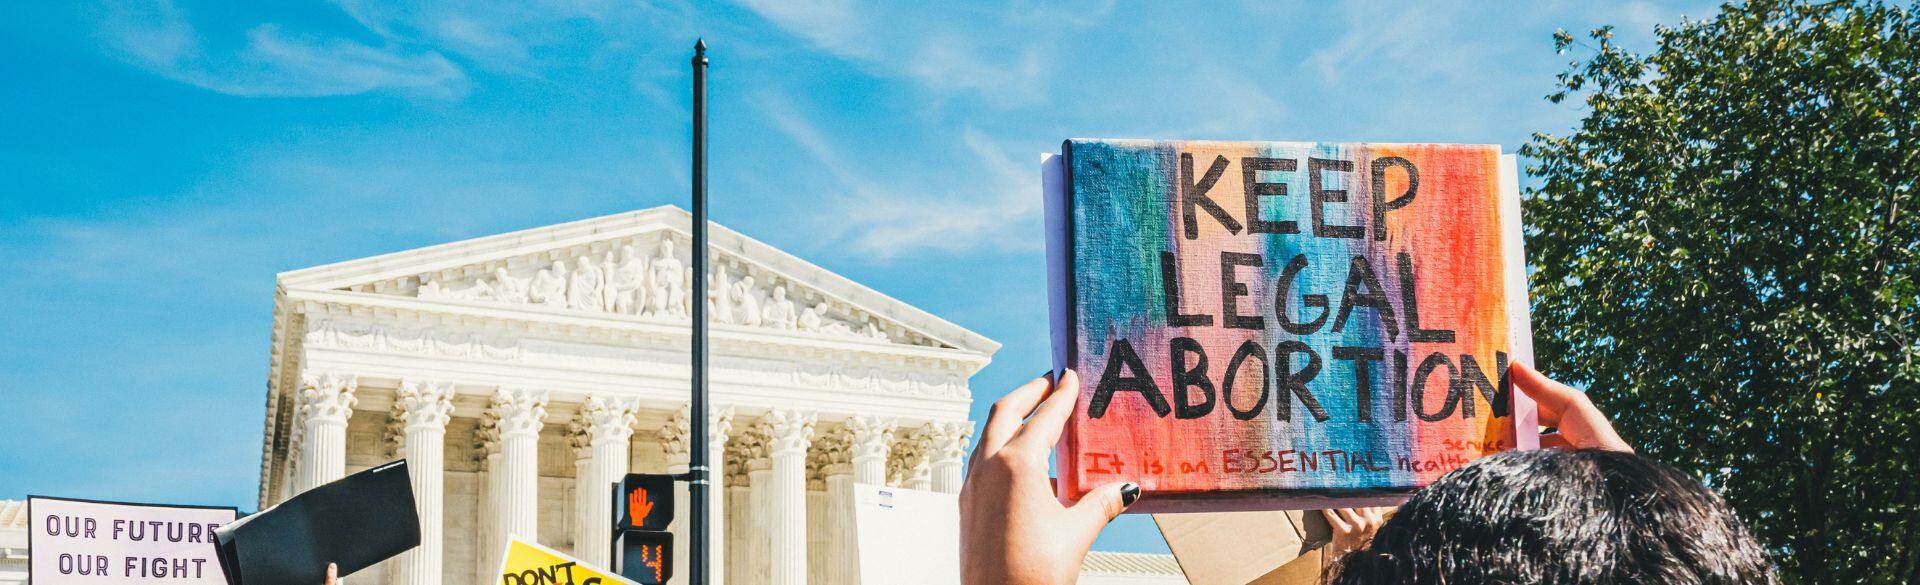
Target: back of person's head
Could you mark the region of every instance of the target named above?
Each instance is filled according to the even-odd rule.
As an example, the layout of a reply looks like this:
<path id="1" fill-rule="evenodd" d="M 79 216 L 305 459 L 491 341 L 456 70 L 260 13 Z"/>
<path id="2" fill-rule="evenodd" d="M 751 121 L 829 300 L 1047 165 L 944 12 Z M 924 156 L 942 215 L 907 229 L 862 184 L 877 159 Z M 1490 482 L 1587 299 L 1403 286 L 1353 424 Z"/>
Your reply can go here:
<path id="1" fill-rule="evenodd" d="M 1508 452 L 1486 457 L 1448 474 L 1417 493 L 1380 528 L 1368 546 L 1346 555 L 1330 570 L 1331 584 L 1417 583 L 1459 585 L 1482 583 L 1517 584 L 1545 583 L 1564 584 L 1640 583 L 1689 584 L 1776 583 L 1774 573 L 1759 544 L 1721 499 L 1695 479 L 1671 467 L 1636 454 L 1606 451 L 1550 449 Z"/>

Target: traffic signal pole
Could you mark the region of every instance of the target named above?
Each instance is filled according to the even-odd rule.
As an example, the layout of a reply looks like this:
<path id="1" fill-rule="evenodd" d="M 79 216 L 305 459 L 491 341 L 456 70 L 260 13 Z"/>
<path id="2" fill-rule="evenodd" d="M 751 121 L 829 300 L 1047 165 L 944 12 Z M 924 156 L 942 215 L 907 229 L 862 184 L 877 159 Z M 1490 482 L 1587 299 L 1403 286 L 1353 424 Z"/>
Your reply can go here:
<path id="1" fill-rule="evenodd" d="M 710 483 L 708 420 L 708 310 L 704 295 L 708 288 L 708 244 L 706 106 L 706 47 L 703 40 L 697 40 L 691 64 L 693 76 L 692 185 L 692 291 L 694 295 L 692 319 L 690 434 L 688 508 L 690 512 L 689 573 L 691 585 L 709 585 Z"/>

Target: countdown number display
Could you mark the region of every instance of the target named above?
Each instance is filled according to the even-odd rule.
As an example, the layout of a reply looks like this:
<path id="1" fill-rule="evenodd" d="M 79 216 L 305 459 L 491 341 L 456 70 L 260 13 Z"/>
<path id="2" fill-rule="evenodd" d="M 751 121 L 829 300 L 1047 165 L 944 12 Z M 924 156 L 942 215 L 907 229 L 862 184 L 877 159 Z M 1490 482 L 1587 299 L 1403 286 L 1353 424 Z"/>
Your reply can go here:
<path id="1" fill-rule="evenodd" d="M 643 585 L 664 585 L 672 575 L 673 535 L 669 532 L 643 531 L 625 531 L 619 537 L 617 567 L 620 574 Z"/>

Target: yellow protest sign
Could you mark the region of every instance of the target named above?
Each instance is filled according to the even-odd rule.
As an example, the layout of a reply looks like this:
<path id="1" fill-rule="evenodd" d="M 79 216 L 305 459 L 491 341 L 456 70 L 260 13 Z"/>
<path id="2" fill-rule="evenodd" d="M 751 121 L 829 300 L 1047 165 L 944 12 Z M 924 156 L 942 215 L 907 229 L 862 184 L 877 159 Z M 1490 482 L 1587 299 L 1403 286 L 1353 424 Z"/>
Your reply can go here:
<path id="1" fill-rule="evenodd" d="M 632 581 L 584 563 L 574 558 L 538 544 L 523 541 L 516 537 L 509 541 L 497 582 L 498 585 L 637 585 Z"/>

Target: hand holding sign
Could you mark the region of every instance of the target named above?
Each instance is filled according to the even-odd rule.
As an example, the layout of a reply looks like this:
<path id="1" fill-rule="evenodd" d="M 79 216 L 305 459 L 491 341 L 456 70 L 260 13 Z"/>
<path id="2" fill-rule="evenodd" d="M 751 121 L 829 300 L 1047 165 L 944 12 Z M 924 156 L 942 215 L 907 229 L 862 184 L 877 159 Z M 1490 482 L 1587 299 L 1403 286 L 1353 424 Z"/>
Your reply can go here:
<path id="1" fill-rule="evenodd" d="M 1549 378 L 1526 364 L 1515 362 L 1510 368 L 1510 376 L 1514 386 L 1539 404 L 1539 424 L 1558 428 L 1557 432 L 1541 435 L 1540 442 L 1542 447 L 1590 448 L 1631 453 L 1635 450 L 1619 436 L 1604 413 L 1600 412 L 1585 394 Z"/>
<path id="2" fill-rule="evenodd" d="M 1332 558 L 1366 546 L 1394 508 L 1388 507 L 1364 507 L 1360 508 L 1347 508 L 1325 509 L 1320 511 L 1333 530 L 1333 536 L 1327 547 L 1326 553 Z"/>
<path id="3" fill-rule="evenodd" d="M 1051 375 L 1042 376 L 1011 392 L 994 404 L 981 438 L 972 455 L 965 483 L 960 495 L 961 582 L 970 585 L 990 583 L 1020 585 L 1045 585 L 1073 583 L 1089 548 L 1102 528 L 1140 495 L 1138 484 L 1113 482 L 1090 491 L 1070 507 L 1054 497 L 1048 476 L 1048 459 L 1073 409 L 1080 390 L 1078 374 L 1068 369 L 1055 384 Z"/>

